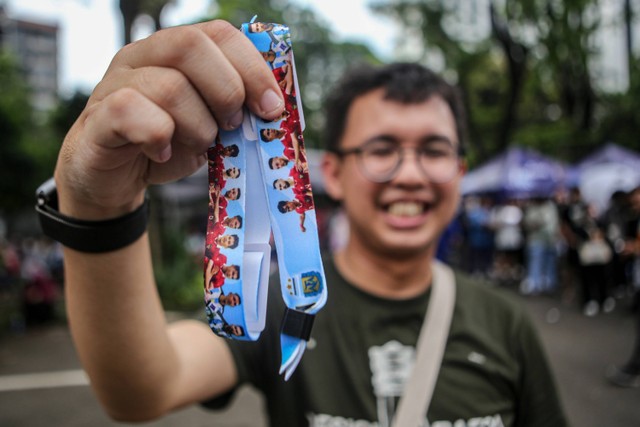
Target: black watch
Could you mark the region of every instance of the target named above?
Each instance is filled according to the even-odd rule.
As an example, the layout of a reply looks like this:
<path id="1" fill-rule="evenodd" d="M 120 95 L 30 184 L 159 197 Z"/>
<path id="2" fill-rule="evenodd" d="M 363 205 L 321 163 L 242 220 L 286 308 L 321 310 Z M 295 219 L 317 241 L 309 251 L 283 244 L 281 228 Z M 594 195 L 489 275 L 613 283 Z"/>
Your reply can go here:
<path id="1" fill-rule="evenodd" d="M 36 189 L 37 203 L 35 207 L 38 214 L 42 230 L 45 235 L 59 242 L 63 245 L 82 252 L 99 253 L 113 251 L 127 246 L 139 239 L 146 230 L 149 216 L 149 202 L 147 197 L 141 206 L 134 211 L 122 216 L 106 220 L 94 221 L 77 219 L 61 214 L 58 209 L 58 195 L 54 178 L 50 178 Z"/>

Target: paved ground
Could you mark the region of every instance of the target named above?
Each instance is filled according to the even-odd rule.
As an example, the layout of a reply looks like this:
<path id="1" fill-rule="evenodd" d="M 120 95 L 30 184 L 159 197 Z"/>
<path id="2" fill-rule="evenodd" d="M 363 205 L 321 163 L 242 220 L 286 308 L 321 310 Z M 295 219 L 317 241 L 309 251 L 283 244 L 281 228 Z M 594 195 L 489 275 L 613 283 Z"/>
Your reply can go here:
<path id="1" fill-rule="evenodd" d="M 574 306 L 560 303 L 558 299 L 549 297 L 531 297 L 524 300 L 537 324 L 559 382 L 561 394 L 572 425 L 583 427 L 634 427 L 640 425 L 640 389 L 620 389 L 610 385 L 603 379 L 607 365 L 624 361 L 631 350 L 634 324 L 625 301 L 621 301 L 613 313 L 586 319 Z M 67 328 L 63 324 L 31 331 L 24 334 L 0 337 L 0 426 L 15 427 L 89 426 L 96 427 L 110 427 L 128 425 L 111 422 L 103 413 L 86 385 L 74 385 L 85 381 L 71 343 Z M 136 425 L 155 427 L 164 426 L 194 427 L 215 425 L 224 427 L 265 426 L 262 400 L 249 389 L 242 392 L 233 406 L 224 413 L 212 413 L 196 407 L 183 410 L 157 422 Z"/>

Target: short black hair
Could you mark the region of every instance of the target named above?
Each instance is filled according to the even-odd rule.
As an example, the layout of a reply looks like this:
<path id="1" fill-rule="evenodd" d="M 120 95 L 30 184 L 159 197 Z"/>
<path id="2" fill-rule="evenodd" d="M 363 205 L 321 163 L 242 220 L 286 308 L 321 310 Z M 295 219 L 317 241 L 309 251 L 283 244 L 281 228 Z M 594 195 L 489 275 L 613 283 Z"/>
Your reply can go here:
<path id="1" fill-rule="evenodd" d="M 274 162 L 277 157 L 278 156 L 269 158 L 268 163 L 269 168 L 273 170 L 274 168 L 273 162 Z M 287 163 L 288 165 L 288 159 L 284 158 L 283 158 Z"/>
<path id="2" fill-rule="evenodd" d="M 231 157 L 237 157 L 239 153 L 239 149 L 238 145 L 234 144 L 224 147 L 226 148 L 230 151 L 228 151 L 228 156 Z"/>
<path id="3" fill-rule="evenodd" d="M 230 235 L 233 241 L 231 245 L 229 245 L 229 249 L 233 249 L 237 248 L 239 243 L 239 239 L 238 235 L 234 234 Z"/>
<path id="4" fill-rule="evenodd" d="M 278 204 L 277 206 L 279 211 L 282 213 L 288 213 L 288 211 L 286 207 L 287 203 L 287 201 L 283 200 L 281 200 Z"/>
<path id="5" fill-rule="evenodd" d="M 226 218 L 230 220 L 234 218 L 236 218 L 238 221 L 238 225 L 239 223 L 238 229 L 242 228 L 243 221 L 243 217 L 239 215 L 234 215 L 236 216 L 228 217 Z"/>
<path id="6" fill-rule="evenodd" d="M 464 153 L 464 142 L 466 138 L 466 116 L 461 95 L 457 88 L 447 82 L 440 76 L 428 68 L 416 63 L 399 62 L 381 66 L 375 66 L 368 64 L 361 64 L 347 71 L 334 87 L 325 102 L 326 126 L 324 137 L 325 148 L 330 151 L 337 151 L 344 132 L 348 113 L 351 106 L 357 98 L 379 88 L 383 88 L 385 92 L 385 99 L 405 104 L 415 104 L 424 102 L 435 96 L 439 96 L 449 105 L 455 120 L 460 152 Z"/>
<path id="7" fill-rule="evenodd" d="M 245 332 L 243 327 L 239 325 L 233 325 L 225 323 L 223 327 L 223 331 L 229 335 L 234 335 L 233 333 L 233 329 L 234 327 L 238 328 L 238 329 L 240 333 L 235 336 L 244 336 Z"/>
<path id="8" fill-rule="evenodd" d="M 266 131 L 270 129 L 271 128 L 264 128 L 259 131 L 259 132 L 261 140 L 262 141 L 266 143 L 272 142 L 274 140 L 278 138 L 274 138 L 268 139 L 268 137 L 266 135 Z"/>
<path id="9" fill-rule="evenodd" d="M 237 192 L 237 197 L 233 200 L 238 200 L 240 198 L 241 194 L 241 189 L 239 187 L 235 187 L 235 189 Z M 228 193 L 232 190 L 230 189 L 225 192 L 225 197 L 227 197 Z"/>
<path id="10" fill-rule="evenodd" d="M 273 188 L 276 189 L 277 189 L 276 186 L 277 183 L 280 178 L 279 179 L 275 179 L 273 182 Z M 286 181 L 287 180 L 284 180 L 287 185 L 285 188 L 289 188 L 291 186 L 290 182 Z"/>

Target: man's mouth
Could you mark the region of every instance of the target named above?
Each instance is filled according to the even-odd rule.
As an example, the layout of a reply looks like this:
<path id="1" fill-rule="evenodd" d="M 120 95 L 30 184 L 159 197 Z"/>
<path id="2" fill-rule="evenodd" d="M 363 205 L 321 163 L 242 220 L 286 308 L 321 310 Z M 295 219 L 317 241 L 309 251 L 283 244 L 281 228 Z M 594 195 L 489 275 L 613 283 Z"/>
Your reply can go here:
<path id="1" fill-rule="evenodd" d="M 425 203 L 416 201 L 399 201 L 390 204 L 386 206 L 386 211 L 390 214 L 395 216 L 404 217 L 415 217 L 423 214 L 427 207 Z"/>

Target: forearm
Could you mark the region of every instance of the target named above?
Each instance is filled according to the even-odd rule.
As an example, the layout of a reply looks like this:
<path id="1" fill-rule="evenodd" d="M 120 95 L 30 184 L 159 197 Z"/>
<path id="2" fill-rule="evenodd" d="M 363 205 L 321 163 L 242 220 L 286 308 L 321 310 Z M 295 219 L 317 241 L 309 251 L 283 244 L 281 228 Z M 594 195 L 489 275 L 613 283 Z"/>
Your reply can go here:
<path id="1" fill-rule="evenodd" d="M 66 301 L 70 325 L 79 356 L 101 401 L 114 416 L 119 417 L 128 411 L 149 414 L 165 410 L 165 388 L 170 386 L 178 369 L 178 360 L 166 330 L 166 323 L 155 285 L 146 234 L 133 244 L 120 250 L 99 255 L 81 253 L 65 248 Z"/>

